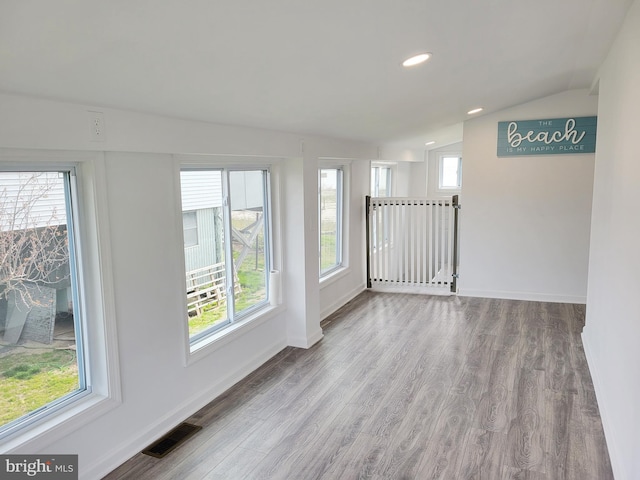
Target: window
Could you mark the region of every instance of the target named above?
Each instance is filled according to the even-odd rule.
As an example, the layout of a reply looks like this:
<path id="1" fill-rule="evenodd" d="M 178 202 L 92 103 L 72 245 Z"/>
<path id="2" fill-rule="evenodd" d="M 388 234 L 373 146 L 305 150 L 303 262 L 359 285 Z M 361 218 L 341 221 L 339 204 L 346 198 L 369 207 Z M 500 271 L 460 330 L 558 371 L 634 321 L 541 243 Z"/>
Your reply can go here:
<path id="1" fill-rule="evenodd" d="M 268 274 L 270 270 L 269 239 L 269 206 L 268 171 L 263 169 L 247 170 L 220 169 L 182 169 L 180 176 L 183 219 L 186 290 L 189 336 L 192 343 L 235 322 L 268 303 Z M 187 233 L 194 228 L 198 229 L 195 234 Z"/>
<path id="2" fill-rule="evenodd" d="M 198 245 L 198 235 L 197 216 L 197 212 L 193 211 L 188 212 L 183 212 L 183 224 L 184 244 L 185 248 L 196 246 Z"/>
<path id="3" fill-rule="evenodd" d="M 10 151 L 0 149 L 0 251 L 0 362 L 0 451 L 7 452 L 20 448 L 26 451 L 38 451 L 45 445 L 51 445 L 92 419 L 117 407 L 121 401 L 114 295 L 111 267 L 108 203 L 102 201 L 107 195 L 105 162 L 103 155 L 83 152 L 41 151 Z"/>
<path id="4" fill-rule="evenodd" d="M 460 155 L 441 155 L 439 158 L 439 189 L 444 190 L 459 190 L 461 187 L 462 165 L 461 167 L 462 159 Z"/>
<path id="5" fill-rule="evenodd" d="M 49 414 L 89 390 L 85 369 L 83 335 L 82 301 L 83 289 L 78 279 L 79 259 L 77 255 L 77 201 L 74 169 L 73 169 L 0 171 L 0 306 L 0 437 Z"/>
<path id="6" fill-rule="evenodd" d="M 320 277 L 326 275 L 342 266 L 342 240 L 343 206 L 343 168 L 321 168 L 319 172 L 319 239 Z"/>
<path id="7" fill-rule="evenodd" d="M 392 197 L 392 168 L 389 166 L 373 164 L 371 168 L 371 197 Z M 387 245 L 389 241 L 389 225 L 385 223 L 383 230 L 379 230 L 377 224 L 373 222 L 372 229 L 372 236 L 377 239 L 374 246 L 374 250 L 379 245 Z M 378 235 L 383 235 L 384 238 L 378 238 Z"/>
<path id="8" fill-rule="evenodd" d="M 388 197 L 392 196 L 392 171 L 391 167 L 385 166 L 377 166 L 373 165 L 371 169 L 371 197 Z"/>

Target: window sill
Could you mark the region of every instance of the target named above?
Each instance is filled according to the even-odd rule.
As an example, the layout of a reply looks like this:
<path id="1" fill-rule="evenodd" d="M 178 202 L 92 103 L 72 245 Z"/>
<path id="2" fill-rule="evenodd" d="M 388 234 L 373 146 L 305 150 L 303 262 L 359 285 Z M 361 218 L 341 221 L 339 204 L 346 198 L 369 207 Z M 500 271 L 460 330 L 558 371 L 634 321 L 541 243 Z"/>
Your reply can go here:
<path id="1" fill-rule="evenodd" d="M 0 452 L 5 453 L 16 451 L 38 451 L 78 429 L 120 405 L 121 401 L 115 398 L 93 393 L 85 393 L 59 410 L 46 415 L 42 419 L 24 427 L 2 439 L 2 446 Z"/>
<path id="2" fill-rule="evenodd" d="M 265 306 L 247 317 L 221 330 L 203 338 L 189 345 L 189 351 L 187 361 L 187 366 L 196 362 L 206 357 L 213 352 L 236 340 L 247 333 L 269 320 L 273 318 L 278 314 L 285 310 L 284 306 L 280 305 L 275 306 L 271 305 L 265 305 Z"/>
<path id="3" fill-rule="evenodd" d="M 341 267 L 324 276 L 320 278 L 319 283 L 320 281 L 320 288 L 322 288 L 338 281 L 351 273 L 351 268 L 344 266 L 346 267 Z"/>

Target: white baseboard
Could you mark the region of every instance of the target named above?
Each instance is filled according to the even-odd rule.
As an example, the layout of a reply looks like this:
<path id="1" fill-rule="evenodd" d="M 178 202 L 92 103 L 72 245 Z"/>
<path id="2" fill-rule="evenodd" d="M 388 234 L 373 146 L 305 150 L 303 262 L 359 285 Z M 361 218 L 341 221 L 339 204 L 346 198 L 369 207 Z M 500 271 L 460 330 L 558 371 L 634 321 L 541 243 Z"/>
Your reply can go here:
<path id="1" fill-rule="evenodd" d="M 611 464 L 615 479 L 625 480 L 624 472 L 620 458 L 619 450 L 616 446 L 615 436 L 611 432 L 609 420 L 610 416 L 604 387 L 602 383 L 602 376 L 597 367 L 598 364 L 587 336 L 583 330 L 581 337 L 588 366 L 594 386 L 596 397 L 605 435 L 608 450 Z"/>
<path id="2" fill-rule="evenodd" d="M 323 320 L 343 306 L 365 290 L 366 288 L 364 284 L 361 284 L 356 287 L 350 291 L 331 302 L 330 304 L 321 309 L 320 314 L 320 319 Z"/>
<path id="3" fill-rule="evenodd" d="M 449 286 L 439 287 L 441 286 L 419 286 L 387 285 L 376 285 L 375 282 L 370 290 L 374 292 L 391 293 L 416 294 L 444 296 L 449 296 L 453 295 Z"/>
<path id="4" fill-rule="evenodd" d="M 89 479 L 101 479 L 116 468 L 146 447 L 155 439 L 160 437 L 181 422 L 205 406 L 277 354 L 286 347 L 285 342 L 279 342 L 264 349 L 210 388 L 203 391 L 195 397 L 188 399 L 180 405 L 143 431 L 132 440 L 108 452 L 90 468 L 82 473 L 82 477 Z"/>
<path id="5" fill-rule="evenodd" d="M 293 337 L 288 339 L 288 346 L 299 348 L 307 349 L 309 348 L 318 342 L 323 338 L 323 332 L 321 328 L 318 328 L 314 333 L 307 337 Z"/>
<path id="6" fill-rule="evenodd" d="M 508 291 L 479 290 L 475 289 L 468 289 L 460 288 L 458 295 L 461 296 L 487 298 L 532 301 L 559 303 L 582 304 L 586 304 L 587 296 L 580 296 L 562 295 L 547 293 L 528 292 Z"/>

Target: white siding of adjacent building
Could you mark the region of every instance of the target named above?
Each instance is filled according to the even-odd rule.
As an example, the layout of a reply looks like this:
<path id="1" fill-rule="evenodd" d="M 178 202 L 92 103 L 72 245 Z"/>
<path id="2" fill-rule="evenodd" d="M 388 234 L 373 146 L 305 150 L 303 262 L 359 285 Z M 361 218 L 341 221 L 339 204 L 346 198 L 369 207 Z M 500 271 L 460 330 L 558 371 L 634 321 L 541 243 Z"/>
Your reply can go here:
<path id="1" fill-rule="evenodd" d="M 222 172 L 218 170 L 193 170 L 191 171 L 182 171 L 180 176 L 181 182 L 182 211 L 191 211 L 222 206 L 223 193 L 222 192 Z"/>
<path id="2" fill-rule="evenodd" d="M 66 224 L 66 212 L 64 179 L 59 172 L 0 172 L 0 229 L 4 231 L 11 229 L 18 230 L 48 226 Z M 31 206 L 23 211 L 24 205 L 32 202 Z"/>
<path id="3" fill-rule="evenodd" d="M 197 236 L 198 244 L 185 248 L 185 268 L 187 272 L 216 264 L 224 261 L 224 255 L 222 251 L 222 212 L 218 209 L 212 208 L 196 210 Z M 216 222 L 216 215 L 219 215 L 219 220 Z"/>
<path id="4" fill-rule="evenodd" d="M 235 211 L 253 209 L 262 209 L 264 202 L 264 182 L 263 171 L 259 170 L 253 170 L 251 171 L 230 171 L 231 208 Z"/>

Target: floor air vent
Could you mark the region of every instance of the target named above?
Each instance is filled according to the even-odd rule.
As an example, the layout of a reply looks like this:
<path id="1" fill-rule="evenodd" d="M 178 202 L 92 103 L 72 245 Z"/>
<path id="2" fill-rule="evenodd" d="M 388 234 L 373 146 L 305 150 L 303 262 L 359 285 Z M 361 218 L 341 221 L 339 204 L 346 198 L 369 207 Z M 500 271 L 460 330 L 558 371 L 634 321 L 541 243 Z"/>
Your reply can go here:
<path id="1" fill-rule="evenodd" d="M 160 458 L 165 456 L 197 432 L 203 427 L 187 423 L 182 423 L 142 451 L 142 453 L 153 457 Z"/>

